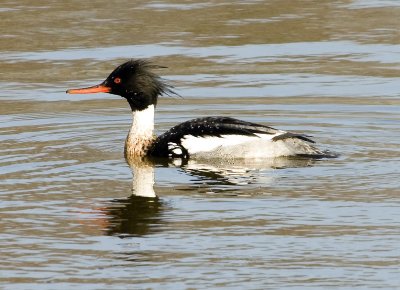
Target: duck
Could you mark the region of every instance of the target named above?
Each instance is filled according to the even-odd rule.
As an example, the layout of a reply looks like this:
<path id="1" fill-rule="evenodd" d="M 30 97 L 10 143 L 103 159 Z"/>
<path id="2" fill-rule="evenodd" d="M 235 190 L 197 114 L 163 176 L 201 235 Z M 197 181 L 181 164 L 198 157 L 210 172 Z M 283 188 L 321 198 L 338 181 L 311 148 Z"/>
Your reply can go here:
<path id="1" fill-rule="evenodd" d="M 124 152 L 125 158 L 152 157 L 189 159 L 196 158 L 210 159 L 219 158 L 227 159 L 248 158 L 256 159 L 282 157 L 299 157 L 322 158 L 332 156 L 329 152 L 317 148 L 314 141 L 308 135 L 280 130 L 266 125 L 254 123 L 225 116 L 200 117 L 178 124 L 159 136 L 154 135 L 154 116 L 158 98 L 163 95 L 179 95 L 174 91 L 174 87 L 153 71 L 156 69 L 163 68 L 146 59 L 132 59 L 116 67 L 103 82 L 97 85 L 83 88 L 69 89 L 65 93 L 74 94 L 108 93 L 118 95 L 127 100 L 132 112 L 132 124 L 125 141 Z"/>

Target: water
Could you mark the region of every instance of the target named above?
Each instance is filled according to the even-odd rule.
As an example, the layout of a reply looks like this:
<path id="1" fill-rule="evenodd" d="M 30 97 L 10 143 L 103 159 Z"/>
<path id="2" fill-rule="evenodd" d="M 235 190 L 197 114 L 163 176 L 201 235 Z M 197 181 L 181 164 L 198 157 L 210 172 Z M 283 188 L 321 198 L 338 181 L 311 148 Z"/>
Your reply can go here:
<path id="1" fill-rule="evenodd" d="M 95 2 L 9 1 L 1 4 L 0 159 L 0 248 L 1 254 L 0 289 L 194 289 L 215 288 L 238 289 L 400 289 L 400 191 L 399 42 L 400 9 L 398 1 L 361 0 L 353 1 L 243 1 L 232 2 L 100 1 Z M 175 124 L 197 116 L 217 115 L 230 116 L 312 135 L 320 147 L 341 153 L 340 158 L 327 160 L 277 160 L 272 163 L 251 163 L 201 162 L 127 165 L 123 157 L 123 143 L 130 124 L 130 111 L 125 101 L 113 95 L 66 95 L 67 88 L 98 84 L 117 65 L 128 58 L 149 58 L 166 67 L 157 72 L 174 85 L 181 98 L 160 98 L 156 116 L 157 132 L 161 133 Z M 136 196 L 131 193 L 149 194 L 153 189 L 158 198 Z"/>

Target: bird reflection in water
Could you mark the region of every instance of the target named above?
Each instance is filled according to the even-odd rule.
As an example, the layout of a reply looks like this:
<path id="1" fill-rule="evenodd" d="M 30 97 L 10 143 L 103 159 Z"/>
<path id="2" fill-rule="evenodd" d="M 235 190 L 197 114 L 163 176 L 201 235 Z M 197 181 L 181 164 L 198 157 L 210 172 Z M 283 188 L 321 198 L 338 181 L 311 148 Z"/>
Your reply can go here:
<path id="1" fill-rule="evenodd" d="M 165 223 L 162 217 L 167 206 L 164 201 L 157 196 L 154 190 L 154 165 L 166 167 L 175 167 L 184 172 L 196 178 L 196 188 L 198 188 L 199 183 L 206 188 L 216 186 L 249 185 L 253 183 L 265 186 L 271 186 L 275 181 L 276 176 L 272 173 L 274 169 L 305 167 L 312 166 L 316 161 L 315 159 L 305 158 L 277 158 L 261 160 L 204 160 L 158 159 L 138 158 L 132 159 L 126 159 L 133 173 L 132 188 L 132 194 L 126 198 L 115 199 L 109 202 L 110 204 L 104 209 L 108 219 L 106 234 L 123 237 L 148 235 L 160 231 Z"/>
<path id="2" fill-rule="evenodd" d="M 274 170 L 279 169 L 291 168 L 308 167 L 312 166 L 316 162 L 316 158 L 305 158 L 279 157 L 275 158 L 257 159 L 210 159 L 188 160 L 186 163 L 182 164 L 180 160 L 174 160 L 173 163 L 176 166 L 180 166 L 185 173 L 197 178 L 196 184 L 202 183 L 205 186 L 228 186 L 239 185 L 244 186 L 246 185 L 257 184 L 261 186 L 270 186 L 274 184 L 277 176 L 274 174 Z"/>
<path id="3" fill-rule="evenodd" d="M 129 197 L 111 200 L 105 211 L 108 218 L 106 233 L 110 235 L 118 236 L 122 238 L 132 236 L 142 236 L 157 232 L 160 228 L 163 222 L 161 217 L 165 207 L 164 202 L 154 193 L 154 165 L 150 161 L 140 158 L 127 160 L 133 175 L 132 188 L 132 193 Z"/>

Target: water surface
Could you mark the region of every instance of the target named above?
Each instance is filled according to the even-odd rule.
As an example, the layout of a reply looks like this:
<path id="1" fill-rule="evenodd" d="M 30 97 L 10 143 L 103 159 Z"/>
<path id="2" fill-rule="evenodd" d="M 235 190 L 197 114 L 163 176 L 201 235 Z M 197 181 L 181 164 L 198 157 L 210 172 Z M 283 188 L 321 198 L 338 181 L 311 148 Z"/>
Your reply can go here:
<path id="1" fill-rule="evenodd" d="M 72 1 L 56 2 L 9 1 L 1 4 L 0 159 L 0 250 L 3 263 L 0 267 L 0 285 L 5 289 L 202 289 L 206 288 L 247 289 L 334 289 L 398 289 L 400 284 L 400 180 L 400 123 L 399 110 L 400 9 L 398 1 L 361 0 L 353 1 L 210 1 L 204 2 L 140 1 L 84 2 Z M 219 115 L 233 117 L 312 135 L 320 147 L 341 153 L 340 158 L 325 160 L 276 161 L 272 164 L 211 162 L 170 163 L 140 166 L 147 177 L 154 175 L 155 184 L 148 183 L 143 191 L 154 190 L 156 198 L 138 196 L 137 173 L 123 159 L 123 143 L 131 122 L 128 104 L 119 97 L 105 94 L 87 95 L 66 95 L 67 88 L 98 84 L 117 65 L 130 58 L 148 58 L 165 67 L 157 72 L 174 85 L 181 98 L 162 97 L 157 108 L 156 130 L 159 134 L 177 123 L 200 116 Z"/>

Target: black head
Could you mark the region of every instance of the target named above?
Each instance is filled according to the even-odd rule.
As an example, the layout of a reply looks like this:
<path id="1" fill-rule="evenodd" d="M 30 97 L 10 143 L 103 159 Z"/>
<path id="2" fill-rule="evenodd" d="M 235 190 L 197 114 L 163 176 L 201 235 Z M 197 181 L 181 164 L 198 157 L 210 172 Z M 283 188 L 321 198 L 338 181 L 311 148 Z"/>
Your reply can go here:
<path id="1" fill-rule="evenodd" d="M 169 95 L 174 93 L 171 86 L 166 83 L 157 75 L 152 72 L 152 69 L 161 68 L 146 60 L 137 59 L 126 62 L 116 68 L 107 78 L 104 82 L 97 86 L 80 89 L 76 89 L 68 90 L 67 93 L 77 94 L 80 93 L 89 93 L 106 92 L 126 98 L 131 107 L 132 111 L 139 111 L 145 109 L 150 105 L 157 105 L 157 100 L 159 95 L 165 94 Z"/>

